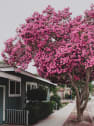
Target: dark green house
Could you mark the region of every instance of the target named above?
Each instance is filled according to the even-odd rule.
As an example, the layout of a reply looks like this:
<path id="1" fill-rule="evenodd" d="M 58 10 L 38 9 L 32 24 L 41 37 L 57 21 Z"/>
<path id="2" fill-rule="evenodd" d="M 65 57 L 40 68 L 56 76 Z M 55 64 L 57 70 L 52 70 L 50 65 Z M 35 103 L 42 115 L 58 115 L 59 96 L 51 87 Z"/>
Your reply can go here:
<path id="1" fill-rule="evenodd" d="M 57 85 L 49 81 L 42 78 L 38 77 L 34 75 L 29 72 L 24 71 L 20 70 L 21 71 L 17 72 L 17 69 L 8 65 L 3 63 L 4 64 L 0 64 L 0 124 L 4 123 L 11 124 L 21 124 L 28 125 L 28 111 L 27 111 L 24 109 L 25 107 L 26 92 L 31 89 L 33 88 L 37 88 L 41 85 L 46 87 L 48 89 L 48 93 L 47 100 L 49 100 L 50 96 L 49 97 L 49 92 L 50 86 L 55 86 Z"/>

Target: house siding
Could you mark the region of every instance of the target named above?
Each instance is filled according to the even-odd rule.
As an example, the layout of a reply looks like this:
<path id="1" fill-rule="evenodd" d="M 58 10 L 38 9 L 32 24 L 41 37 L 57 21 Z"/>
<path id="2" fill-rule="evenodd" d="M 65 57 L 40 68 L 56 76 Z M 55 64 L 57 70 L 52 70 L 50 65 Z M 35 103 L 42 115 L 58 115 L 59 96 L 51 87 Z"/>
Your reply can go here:
<path id="1" fill-rule="evenodd" d="M 6 89 L 6 100 L 5 98 L 6 101 L 5 106 L 6 104 L 6 109 L 11 109 L 9 108 L 14 109 L 12 108 L 19 109 L 26 107 L 25 106 L 26 91 L 26 83 L 27 81 L 32 82 L 37 82 L 39 87 L 39 85 L 46 86 L 48 85 L 44 82 L 37 80 L 33 78 L 22 75 L 18 73 L 12 72 L 7 72 L 10 74 L 15 75 L 19 77 L 21 77 L 21 96 L 17 97 L 9 97 L 8 90 L 9 92 L 9 80 L 4 78 L 0 78 L 0 85 L 5 85 Z"/>
<path id="2" fill-rule="evenodd" d="M 21 97 L 9 97 L 8 91 L 9 89 L 9 85 L 8 87 L 9 83 L 9 80 L 4 78 L 0 78 L 0 85 L 4 85 L 6 89 L 4 90 L 6 90 L 5 93 L 5 105 L 6 109 L 13 108 L 21 108 L 22 106 Z"/>
<path id="3" fill-rule="evenodd" d="M 22 108 L 26 107 L 25 106 L 25 102 L 26 94 L 26 87 L 25 89 L 26 82 L 24 78 L 22 78 L 21 85 L 21 100 Z"/>
<path id="4" fill-rule="evenodd" d="M 36 82 L 38 85 L 39 88 L 39 84 L 40 85 L 48 87 L 50 87 L 51 85 L 48 86 L 48 83 L 46 82 L 44 82 L 41 80 L 28 76 L 28 74 L 26 75 L 19 73 L 18 73 L 14 71 L 4 71 L 4 73 L 7 73 L 10 75 L 15 75 L 15 76 L 20 78 L 21 82 L 21 96 L 16 97 L 18 96 L 16 96 L 12 97 L 14 96 L 10 97 L 9 95 L 9 91 L 8 93 L 9 89 L 9 79 L 5 79 L 8 78 L 7 75 L 8 74 L 4 74 L 6 75 L 6 77 L 2 76 L 0 78 L 0 85 L 4 85 L 5 87 L 5 119 L 4 119 L 7 124 L 8 122 L 7 117 L 8 119 L 8 115 L 7 113 L 9 112 L 9 118 L 12 119 L 11 117 L 13 116 L 11 113 L 13 111 L 14 114 L 14 108 L 15 110 L 15 111 L 20 112 L 18 111 L 22 112 L 20 111 L 25 112 L 21 110 L 23 109 L 24 108 L 25 108 L 26 91 L 26 82 Z M 49 100 L 49 97 L 47 97 L 47 100 Z M 18 114 L 17 117 L 19 118 Z M 48 94 L 49 96 L 49 91 Z M 9 109 L 8 111 L 6 110 Z M 19 108 L 20 110 L 18 110 Z M 13 118 L 14 120 L 14 117 Z M 11 114 L 11 116 L 10 115 Z"/>

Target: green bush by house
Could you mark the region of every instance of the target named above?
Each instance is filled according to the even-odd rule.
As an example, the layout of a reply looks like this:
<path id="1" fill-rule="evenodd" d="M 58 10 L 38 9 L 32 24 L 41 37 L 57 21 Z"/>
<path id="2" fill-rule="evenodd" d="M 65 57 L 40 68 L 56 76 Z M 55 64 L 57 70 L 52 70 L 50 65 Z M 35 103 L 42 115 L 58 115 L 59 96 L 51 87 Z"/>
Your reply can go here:
<path id="1" fill-rule="evenodd" d="M 38 122 L 38 121 L 43 119 L 47 117 L 47 116 L 53 112 L 53 104 L 50 102 L 33 102 L 35 103 L 30 104 L 32 103 L 28 104 L 27 103 L 27 108 L 29 111 L 29 124 L 32 124 Z"/>
<path id="2" fill-rule="evenodd" d="M 27 92 L 26 98 L 28 98 L 25 100 L 28 100 L 28 103 L 26 103 L 26 108 L 29 112 L 29 124 L 33 124 L 39 121 L 40 120 L 44 119 L 45 118 L 50 114 L 53 112 L 53 103 L 49 101 L 49 102 L 45 99 L 47 99 L 47 90 L 44 88 L 40 87 L 36 89 L 33 89 Z"/>
<path id="3" fill-rule="evenodd" d="M 59 109 L 62 105 L 61 104 L 61 100 L 60 95 L 59 97 L 56 93 L 55 95 L 51 96 L 50 100 L 53 104 L 54 105 L 54 109 Z"/>
<path id="4" fill-rule="evenodd" d="M 72 96 L 66 93 L 65 95 L 65 99 L 71 99 Z"/>
<path id="5" fill-rule="evenodd" d="M 36 89 L 33 89 L 27 92 L 27 100 L 31 101 L 29 102 L 34 101 L 39 101 L 46 100 L 47 96 L 47 92 L 45 88 L 40 87 Z"/>

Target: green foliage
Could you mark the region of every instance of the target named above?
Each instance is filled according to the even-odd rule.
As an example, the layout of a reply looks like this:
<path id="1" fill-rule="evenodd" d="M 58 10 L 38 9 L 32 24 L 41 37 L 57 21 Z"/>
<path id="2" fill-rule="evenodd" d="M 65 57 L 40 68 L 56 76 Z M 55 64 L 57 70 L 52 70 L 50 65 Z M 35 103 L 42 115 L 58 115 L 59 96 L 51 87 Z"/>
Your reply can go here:
<path id="1" fill-rule="evenodd" d="M 55 108 L 59 109 L 62 105 L 61 104 L 61 100 L 60 96 L 56 95 L 52 95 L 54 96 L 51 96 L 50 100 L 52 101 L 54 105 L 54 110 Z"/>
<path id="2" fill-rule="evenodd" d="M 94 85 L 91 84 L 93 83 L 89 83 L 89 92 L 92 93 L 94 89 Z"/>
<path id="3" fill-rule="evenodd" d="M 76 95 L 75 91 L 72 91 L 72 95 L 71 97 L 73 100 L 76 96 Z"/>
<path id="4" fill-rule="evenodd" d="M 90 101 L 91 99 L 89 96 L 88 100 Z"/>
<path id="5" fill-rule="evenodd" d="M 71 99 L 74 99 L 76 97 L 76 93 L 73 87 L 71 87 L 71 97 L 70 95 Z"/>
<path id="6" fill-rule="evenodd" d="M 51 87 L 50 89 L 53 94 L 56 95 L 57 94 L 57 90 L 59 90 L 55 87 Z"/>
<path id="7" fill-rule="evenodd" d="M 35 101 L 39 101 L 46 100 L 47 96 L 47 90 L 45 88 L 41 87 L 40 87 L 36 89 L 33 89 L 27 92 L 27 100 L 31 101 L 29 102 Z"/>
<path id="8" fill-rule="evenodd" d="M 65 95 L 65 99 L 71 99 L 72 96 L 66 93 Z"/>
<path id="9" fill-rule="evenodd" d="M 33 124 L 39 121 L 40 120 L 44 119 L 46 117 L 53 112 L 53 104 L 50 102 L 33 102 L 35 103 L 31 103 L 27 104 L 26 109 L 29 110 L 29 124 Z"/>
<path id="10" fill-rule="evenodd" d="M 47 91 L 44 87 L 40 87 L 37 89 L 33 89 L 27 92 L 26 96 L 28 101 L 30 102 L 26 103 L 26 108 L 29 112 L 29 124 L 32 124 L 37 122 L 42 119 L 43 119 L 53 112 L 53 103 L 51 102 L 46 102 L 46 101 L 44 102 L 42 101 L 47 99 Z"/>
<path id="11" fill-rule="evenodd" d="M 62 107 L 64 107 L 70 103 L 66 102 L 62 104 Z"/>

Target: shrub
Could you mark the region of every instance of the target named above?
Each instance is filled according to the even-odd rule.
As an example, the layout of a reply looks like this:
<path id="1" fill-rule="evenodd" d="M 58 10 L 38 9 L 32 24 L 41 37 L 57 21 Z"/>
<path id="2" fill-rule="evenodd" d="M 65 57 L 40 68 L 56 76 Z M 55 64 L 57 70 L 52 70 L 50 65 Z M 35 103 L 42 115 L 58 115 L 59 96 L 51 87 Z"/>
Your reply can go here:
<path id="1" fill-rule="evenodd" d="M 57 105 L 54 107 L 58 109 L 62 106 L 61 104 L 61 100 L 60 96 L 56 95 L 52 95 L 54 96 L 51 96 L 50 100 L 56 102 L 53 104 Z"/>
<path id="2" fill-rule="evenodd" d="M 28 103 L 26 107 L 27 110 L 28 108 L 29 112 L 29 124 L 33 124 L 37 122 L 42 119 L 43 119 L 53 112 L 53 104 L 50 102 L 35 102 L 31 103 Z"/>
<path id="3" fill-rule="evenodd" d="M 53 103 L 51 102 L 44 101 L 46 102 L 44 102 L 42 101 L 47 99 L 47 90 L 45 88 L 41 87 L 37 88 L 39 89 L 33 89 L 27 92 L 27 97 L 26 95 L 27 100 L 28 100 L 30 101 L 26 104 L 26 108 L 29 112 L 29 120 L 28 120 L 30 125 L 31 124 L 32 124 L 37 122 L 42 119 L 43 119 L 53 112 Z"/>
<path id="4" fill-rule="evenodd" d="M 65 99 L 71 99 L 71 95 L 67 94 L 65 94 Z"/>
<path id="5" fill-rule="evenodd" d="M 29 102 L 34 101 L 39 101 L 46 100 L 47 96 L 47 92 L 45 88 L 40 87 L 36 89 L 33 89 L 27 92 L 27 100 L 31 101 Z"/>

